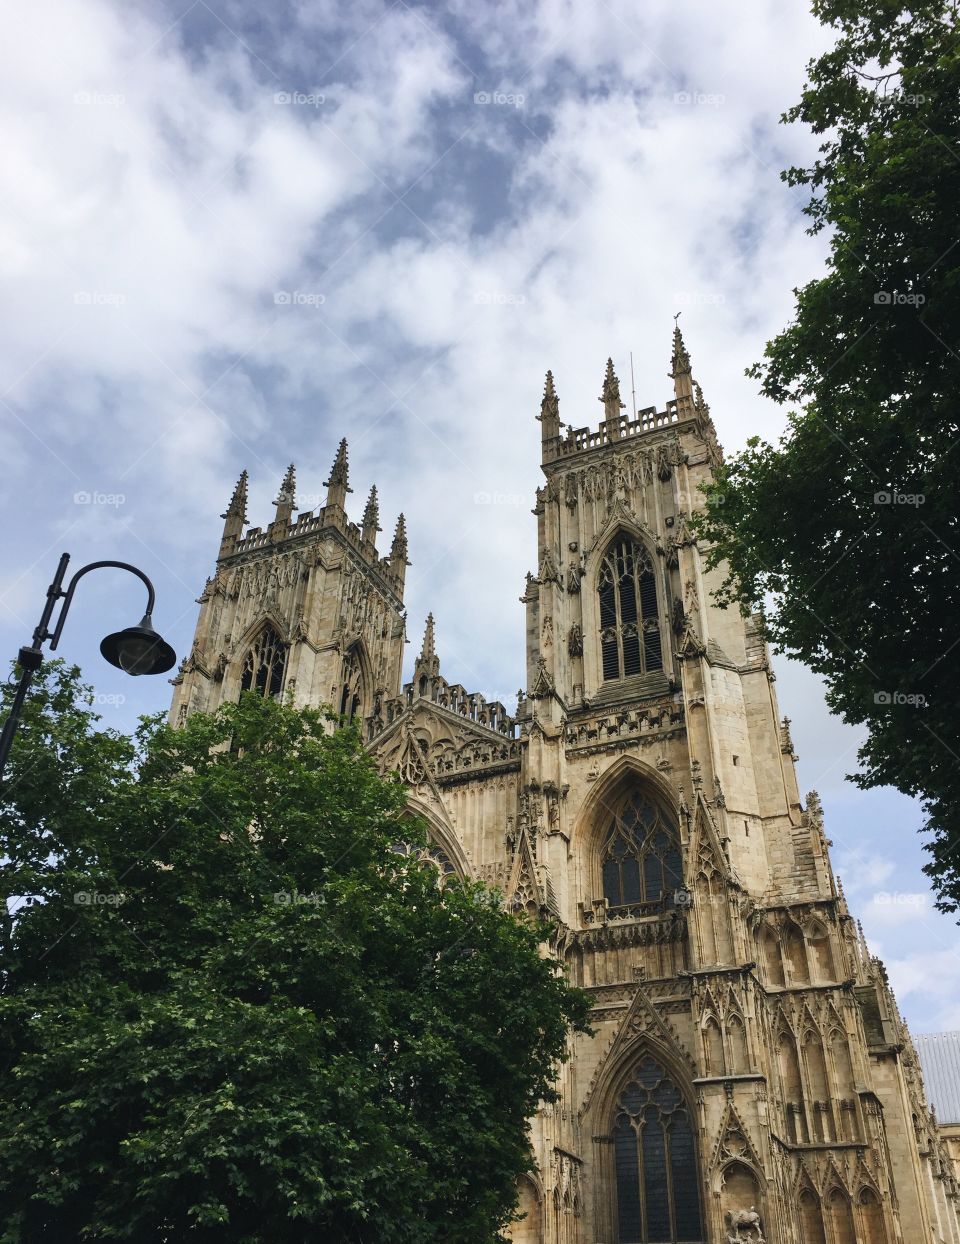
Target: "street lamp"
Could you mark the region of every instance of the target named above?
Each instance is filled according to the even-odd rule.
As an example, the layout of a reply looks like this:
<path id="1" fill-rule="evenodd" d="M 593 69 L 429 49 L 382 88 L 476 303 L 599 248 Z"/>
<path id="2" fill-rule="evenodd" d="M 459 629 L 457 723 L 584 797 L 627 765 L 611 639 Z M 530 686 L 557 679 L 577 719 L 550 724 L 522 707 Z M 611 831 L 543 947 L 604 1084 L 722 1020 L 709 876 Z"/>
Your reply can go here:
<path id="1" fill-rule="evenodd" d="M 10 710 L 0 735 L 0 780 L 3 774 L 24 701 L 35 672 L 41 667 L 43 659 L 42 644 L 49 639 L 51 650 L 56 650 L 78 581 L 84 575 L 97 568 L 110 567 L 126 570 L 141 579 L 148 589 L 147 611 L 138 624 L 107 636 L 101 642 L 100 651 L 108 662 L 133 676 L 164 673 L 174 665 L 176 658 L 175 652 L 152 627 L 152 615 L 155 599 L 155 590 L 149 578 L 135 566 L 122 562 L 109 560 L 93 562 L 83 567 L 74 574 L 66 590 L 62 587 L 69 559 L 69 554 L 62 554 L 53 580 L 46 591 L 47 599 L 31 645 L 20 648 L 17 660 L 22 670 Z M 63 602 L 54 630 L 49 629 L 56 602 L 62 598 Z"/>

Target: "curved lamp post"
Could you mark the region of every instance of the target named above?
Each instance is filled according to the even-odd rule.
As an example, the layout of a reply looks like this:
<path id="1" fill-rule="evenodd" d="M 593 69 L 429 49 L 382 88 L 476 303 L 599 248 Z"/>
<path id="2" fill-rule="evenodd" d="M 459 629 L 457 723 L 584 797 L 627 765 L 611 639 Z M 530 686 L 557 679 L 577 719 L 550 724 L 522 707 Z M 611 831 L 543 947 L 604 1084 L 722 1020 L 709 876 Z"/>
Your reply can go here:
<path id="1" fill-rule="evenodd" d="M 51 650 L 56 650 L 77 584 L 81 577 L 94 569 L 108 567 L 123 569 L 140 578 L 147 587 L 148 596 L 146 612 L 139 623 L 104 638 L 100 646 L 101 653 L 108 662 L 133 676 L 162 673 L 172 668 L 176 659 L 174 651 L 153 628 L 152 615 L 155 599 L 155 590 L 149 578 L 135 566 L 124 562 L 108 560 L 89 563 L 74 574 L 65 591 L 62 586 L 69 560 L 69 554 L 62 554 L 53 580 L 47 590 L 47 600 L 30 646 L 20 647 L 17 660 L 22 670 L 10 710 L 0 735 L 0 777 L 1 781 L 27 692 L 34 675 L 43 662 L 42 644 L 49 639 Z M 57 601 L 62 599 L 63 603 L 54 629 L 48 629 Z"/>

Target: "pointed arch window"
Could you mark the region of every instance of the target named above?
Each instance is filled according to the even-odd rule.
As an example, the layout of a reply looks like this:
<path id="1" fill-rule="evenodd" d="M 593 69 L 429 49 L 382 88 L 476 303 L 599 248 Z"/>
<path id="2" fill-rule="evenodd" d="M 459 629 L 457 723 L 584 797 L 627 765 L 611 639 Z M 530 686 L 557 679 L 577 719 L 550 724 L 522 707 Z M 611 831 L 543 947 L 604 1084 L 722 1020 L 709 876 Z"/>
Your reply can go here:
<path id="1" fill-rule="evenodd" d="M 358 648 L 354 646 L 345 657 L 339 712 L 349 723 L 362 713 L 363 693 L 363 677 Z"/>
<path id="2" fill-rule="evenodd" d="M 699 1198 L 699 1182 L 693 1133 L 686 1104 L 680 1091 L 662 1066 L 648 1055 L 636 1067 L 615 1108 L 613 1133 L 617 1204 L 618 1244 L 645 1244 L 649 1242 L 675 1243 L 702 1240 Z"/>
<path id="3" fill-rule="evenodd" d="M 616 680 L 663 669 L 663 661 L 658 599 L 655 574 L 651 556 L 645 546 L 622 534 L 616 537 L 601 563 L 598 580 L 602 668 L 604 681 Z"/>
<path id="4" fill-rule="evenodd" d="M 661 805 L 641 790 L 634 790 L 628 796 L 612 819 L 602 853 L 603 892 L 610 908 L 644 904 L 659 905 L 664 898 L 672 895 L 683 886 L 683 877 L 678 825 Z"/>
<path id="5" fill-rule="evenodd" d="M 265 697 L 279 698 L 282 689 L 286 659 L 286 649 L 277 631 L 267 624 L 260 632 L 255 642 L 248 651 L 242 668 L 240 686 L 242 691 L 253 691 Z"/>

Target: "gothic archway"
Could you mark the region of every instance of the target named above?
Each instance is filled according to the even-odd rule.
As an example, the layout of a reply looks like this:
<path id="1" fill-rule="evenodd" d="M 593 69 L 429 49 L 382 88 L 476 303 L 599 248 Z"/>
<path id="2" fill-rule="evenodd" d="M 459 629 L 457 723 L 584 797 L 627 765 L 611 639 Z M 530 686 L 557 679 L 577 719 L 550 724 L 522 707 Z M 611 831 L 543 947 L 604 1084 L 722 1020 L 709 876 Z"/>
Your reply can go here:
<path id="1" fill-rule="evenodd" d="M 657 910 L 665 902 L 672 903 L 676 894 L 683 886 L 683 872 L 678 825 L 675 816 L 644 786 L 638 785 L 629 790 L 608 819 L 605 838 L 601 848 L 601 868 L 603 895 L 611 911 L 634 908 L 639 915 L 646 909 Z"/>
<path id="2" fill-rule="evenodd" d="M 666 1063 L 649 1050 L 636 1056 L 614 1102 L 611 1134 L 612 1146 L 613 1200 L 612 1224 L 616 1244 L 644 1244 L 655 1241 L 676 1244 L 702 1240 L 702 1227 L 699 1171 L 689 1103 Z"/>
<path id="3" fill-rule="evenodd" d="M 801 1227 L 803 1244 L 826 1244 L 822 1208 L 818 1197 L 812 1188 L 806 1187 L 800 1192 L 799 1201 L 799 1218 Z"/>
<path id="4" fill-rule="evenodd" d="M 368 664 L 362 644 L 358 641 L 347 648 L 343 658 L 337 710 L 346 723 L 360 722 L 367 713 L 367 696 L 370 684 L 367 668 Z"/>
<path id="5" fill-rule="evenodd" d="M 600 563 L 597 576 L 601 675 L 604 683 L 664 670 L 661 628 L 661 611 L 654 559 L 645 544 L 621 530 L 610 542 Z"/>
<path id="6" fill-rule="evenodd" d="M 729 1226 L 734 1215 L 740 1212 L 754 1211 L 758 1213 L 762 1222 L 764 1218 L 764 1196 L 760 1178 L 754 1169 L 745 1161 L 736 1158 L 722 1168 L 719 1178 L 719 1195 L 721 1216 L 725 1226 Z"/>
<path id="7" fill-rule="evenodd" d="M 541 1198 L 537 1188 L 529 1177 L 523 1176 L 518 1184 L 518 1203 L 517 1212 L 522 1215 L 521 1219 L 512 1223 L 508 1229 L 508 1237 L 512 1244 L 541 1244 L 543 1228 Z"/>
<path id="8" fill-rule="evenodd" d="M 423 821 L 427 827 L 427 847 L 410 847 L 408 843 L 398 843 L 397 849 L 405 855 L 417 855 L 420 861 L 436 869 L 441 887 L 453 880 L 467 881 L 473 875 L 463 847 L 453 834 L 444 825 L 435 814 L 408 795 L 407 803 L 400 821 L 401 825 L 405 819 Z"/>
<path id="9" fill-rule="evenodd" d="M 245 653 L 240 673 L 240 692 L 251 691 L 264 697 L 279 698 L 283 687 L 287 650 L 279 633 L 271 623 L 264 623 L 255 635 Z"/>

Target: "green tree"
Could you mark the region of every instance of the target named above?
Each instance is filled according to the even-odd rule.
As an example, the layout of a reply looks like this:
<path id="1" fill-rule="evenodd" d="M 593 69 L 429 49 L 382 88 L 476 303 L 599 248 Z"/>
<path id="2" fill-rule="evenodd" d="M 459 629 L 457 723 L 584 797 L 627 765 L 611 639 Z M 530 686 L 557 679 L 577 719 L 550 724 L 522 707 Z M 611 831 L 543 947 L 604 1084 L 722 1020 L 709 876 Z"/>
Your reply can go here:
<path id="1" fill-rule="evenodd" d="M 0 1241 L 38 1240 L 491 1242 L 511 1216 L 517 1177 L 530 1163 L 526 1121 L 545 1098 L 572 1027 L 584 1031 L 589 1006 L 541 949 L 547 930 L 512 917 L 490 891 L 473 884 L 438 886 L 436 870 L 396 850 L 397 842 L 424 843 L 422 827 L 404 815 L 404 790 L 378 776 L 353 730 L 329 731 L 329 717 L 249 696 L 211 716 L 195 713 L 181 731 L 146 719 L 134 739 L 99 728 L 77 671 L 49 666 L 28 706 L 0 804 L 5 897 L 24 896 L 0 948 Z"/>
<path id="2" fill-rule="evenodd" d="M 960 903 L 960 761 L 956 709 L 960 679 L 960 558 L 958 554 L 960 395 L 960 51 L 956 3 L 886 0 L 815 0 L 813 12 L 837 33 L 835 46 L 810 64 L 803 98 L 782 120 L 805 122 L 822 141 L 813 166 L 785 171 L 787 184 L 807 188 L 810 231 L 829 238 L 827 273 L 797 291 L 794 321 L 766 347 L 765 360 L 750 371 L 770 399 L 793 405 L 785 435 L 775 447 L 755 439 L 723 468 L 709 491 L 699 530 L 712 547 L 711 564 L 728 564 L 721 601 L 763 611 L 772 642 L 825 677 L 831 709 L 868 730 L 855 780 L 864 787 L 888 784 L 924 800 L 931 857 L 926 866 L 944 911 Z"/>

